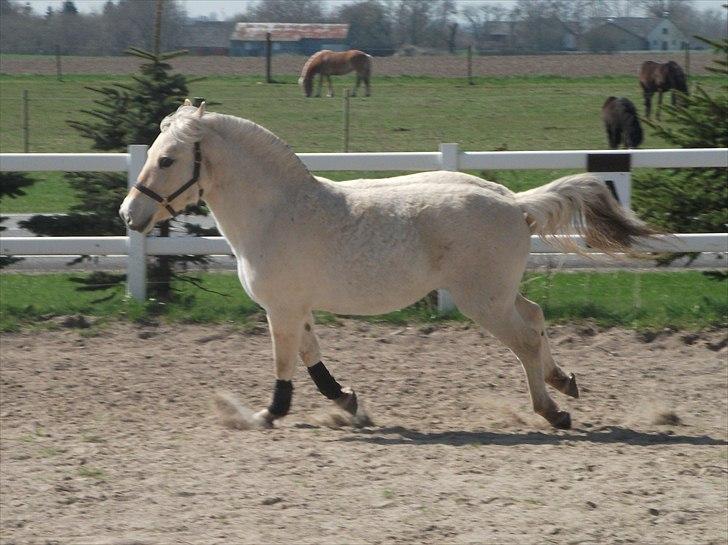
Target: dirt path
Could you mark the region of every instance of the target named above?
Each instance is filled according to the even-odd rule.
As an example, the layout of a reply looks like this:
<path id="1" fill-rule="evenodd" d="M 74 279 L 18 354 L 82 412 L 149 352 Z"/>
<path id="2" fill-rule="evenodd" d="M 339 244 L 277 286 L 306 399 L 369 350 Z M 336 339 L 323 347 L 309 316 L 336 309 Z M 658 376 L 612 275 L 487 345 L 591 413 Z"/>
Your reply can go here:
<path id="1" fill-rule="evenodd" d="M 292 413 L 276 430 L 245 432 L 224 429 L 209 407 L 215 390 L 229 390 L 257 409 L 268 403 L 272 382 L 269 339 L 263 326 L 246 333 L 227 327 L 113 325 L 97 337 L 79 329 L 3 334 L 0 384 L 1 424 L 0 543 L 78 545 L 261 544 L 362 544 L 725 543 L 727 534 L 728 466 L 727 426 L 728 356 L 724 334 L 689 335 L 667 331 L 654 338 L 616 329 L 605 331 L 573 326 L 552 328 L 553 349 L 563 367 L 576 373 L 583 391 L 580 401 L 554 396 L 572 412 L 575 430 L 554 431 L 530 412 L 525 383 L 514 357 L 493 339 L 463 325 L 401 328 L 346 321 L 339 326 L 318 327 L 327 364 L 341 382 L 355 385 L 377 425 L 361 430 L 325 427 L 328 405 L 299 368 Z"/>
<path id="2" fill-rule="evenodd" d="M 477 56 L 473 58 L 472 71 L 473 76 L 555 75 L 568 76 L 631 75 L 637 76 L 640 66 L 646 59 L 661 62 L 675 60 L 684 66 L 684 52 L 645 52 L 640 53 L 548 55 L 492 56 Z M 467 77 L 467 62 L 464 56 L 437 55 L 433 56 L 399 57 L 378 57 L 374 59 L 374 76 L 420 75 L 450 77 Z M 173 60 L 174 70 L 190 75 L 265 75 L 265 59 L 248 57 L 203 57 L 187 56 Z M 62 57 L 61 62 L 63 74 L 126 74 L 138 71 L 140 60 L 130 57 Z M 57 65 L 54 57 L 13 57 L 2 57 L 0 64 L 0 72 L 7 74 L 34 74 L 57 75 Z M 282 55 L 272 58 L 272 71 L 273 75 L 298 75 L 305 61 L 303 56 Z M 711 52 L 691 52 L 690 74 L 708 74 L 705 68 L 714 58 Z"/>

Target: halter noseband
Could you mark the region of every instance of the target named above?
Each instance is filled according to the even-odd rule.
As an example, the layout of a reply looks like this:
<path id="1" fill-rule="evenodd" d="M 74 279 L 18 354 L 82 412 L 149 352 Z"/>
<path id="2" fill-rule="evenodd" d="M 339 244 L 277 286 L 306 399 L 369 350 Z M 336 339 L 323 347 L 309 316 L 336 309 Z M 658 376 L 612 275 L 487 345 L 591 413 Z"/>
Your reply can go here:
<path id="1" fill-rule="evenodd" d="M 183 193 L 190 187 L 197 182 L 200 174 L 201 157 L 200 142 L 194 142 L 194 165 L 192 178 L 166 198 L 163 197 L 149 188 L 137 182 L 133 187 L 162 205 L 168 210 L 172 217 L 176 216 L 179 213 L 174 210 L 170 204 L 172 201 Z M 199 188 L 199 197 L 202 197 L 203 192 L 202 188 Z"/>

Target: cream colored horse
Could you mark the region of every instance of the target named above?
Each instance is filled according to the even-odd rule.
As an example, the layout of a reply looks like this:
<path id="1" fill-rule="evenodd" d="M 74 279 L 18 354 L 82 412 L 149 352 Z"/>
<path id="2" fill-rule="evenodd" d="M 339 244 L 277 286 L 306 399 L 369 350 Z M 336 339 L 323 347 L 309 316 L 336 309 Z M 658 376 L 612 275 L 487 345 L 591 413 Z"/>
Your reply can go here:
<path id="1" fill-rule="evenodd" d="M 240 280 L 246 292 L 266 310 L 273 342 L 276 380 L 272 404 L 249 418 L 252 426 L 269 426 L 289 411 L 296 360 L 300 357 L 322 393 L 355 416 L 361 413 L 354 391 L 342 389 L 322 364 L 311 311 L 364 315 L 386 313 L 413 303 L 435 288 L 448 289 L 461 311 L 496 336 L 518 356 L 525 370 L 534 409 L 556 427 L 569 428 L 570 417 L 550 396 L 545 384 L 578 398 L 576 383 L 551 358 L 541 307 L 517 293 L 528 257 L 532 232 L 548 238 L 576 229 L 592 247 L 611 252 L 627 250 L 634 237 L 652 234 L 648 227 L 618 205 L 605 186 L 587 173 L 565 177 L 535 189 L 516 194 L 500 185 L 458 172 L 427 172 L 392 178 L 335 183 L 314 177 L 285 143 L 252 121 L 205 111 L 204 103 L 198 108 L 184 106 L 161 122 L 161 133 L 150 149 L 136 189 L 130 190 L 119 211 L 129 228 L 147 233 L 154 225 L 199 199 L 197 185 L 236 256 Z M 196 157 L 202 157 L 199 169 L 192 166 Z"/>

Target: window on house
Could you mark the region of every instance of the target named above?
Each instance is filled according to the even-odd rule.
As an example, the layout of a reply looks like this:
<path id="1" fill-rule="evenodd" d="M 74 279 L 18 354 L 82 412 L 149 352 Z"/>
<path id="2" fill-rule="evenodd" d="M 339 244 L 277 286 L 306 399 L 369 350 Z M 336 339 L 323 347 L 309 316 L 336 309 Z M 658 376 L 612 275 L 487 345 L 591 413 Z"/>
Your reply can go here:
<path id="1" fill-rule="evenodd" d="M 668 30 L 665 26 L 663 29 L 662 27 L 662 32 L 663 34 L 667 34 L 668 32 Z"/>

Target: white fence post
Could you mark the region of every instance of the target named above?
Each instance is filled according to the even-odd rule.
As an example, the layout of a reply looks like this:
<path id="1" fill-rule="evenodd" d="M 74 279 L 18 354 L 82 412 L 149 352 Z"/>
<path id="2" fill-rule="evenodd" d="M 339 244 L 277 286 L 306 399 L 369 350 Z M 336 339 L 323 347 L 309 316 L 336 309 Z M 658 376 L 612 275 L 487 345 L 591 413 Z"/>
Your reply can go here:
<path id="1" fill-rule="evenodd" d="M 439 149 L 441 156 L 441 164 L 443 170 L 452 171 L 459 171 L 460 153 L 459 144 L 455 143 L 441 143 Z M 443 289 L 439 289 L 437 293 L 437 310 L 439 314 L 446 314 L 455 310 L 456 306 L 449 292 Z"/>
<path id="2" fill-rule="evenodd" d="M 631 176 L 632 154 L 628 151 L 623 153 L 587 153 L 587 171 L 605 183 L 612 192 L 623 207 L 629 209 L 631 208 Z"/>
<path id="3" fill-rule="evenodd" d="M 631 172 L 589 172 L 599 179 L 609 187 L 616 193 L 617 199 L 624 208 L 631 209 Z"/>
<path id="4" fill-rule="evenodd" d="M 142 301 L 146 299 L 146 235 L 127 229 L 127 295 L 137 300 Z M 147 145 L 129 145 L 128 150 L 128 161 L 127 180 L 129 189 L 135 184 L 146 160 L 147 150 Z"/>

